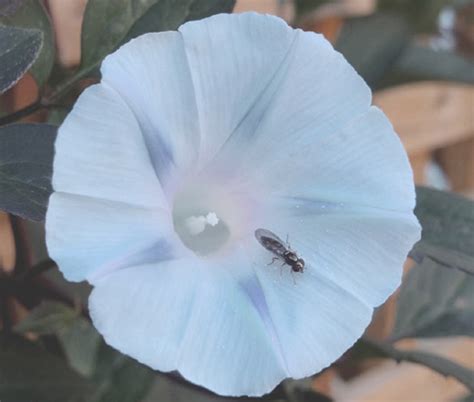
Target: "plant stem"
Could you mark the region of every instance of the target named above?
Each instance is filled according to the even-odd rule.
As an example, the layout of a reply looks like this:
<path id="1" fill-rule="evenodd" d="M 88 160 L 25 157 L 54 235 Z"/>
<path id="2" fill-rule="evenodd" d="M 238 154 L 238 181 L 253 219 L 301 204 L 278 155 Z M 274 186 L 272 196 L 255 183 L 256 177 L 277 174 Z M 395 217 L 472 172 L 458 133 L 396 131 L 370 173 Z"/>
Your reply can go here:
<path id="1" fill-rule="evenodd" d="M 466 386 L 469 390 L 474 392 L 474 370 L 469 369 L 441 356 L 417 350 L 403 350 L 396 348 L 390 344 L 364 338 L 363 340 L 367 345 L 371 347 L 382 356 L 388 357 L 393 359 L 399 363 L 403 361 L 419 364 L 429 368 L 447 377 L 452 377 L 454 378 Z"/>
<path id="2" fill-rule="evenodd" d="M 42 103 L 40 98 L 33 103 L 23 108 L 5 116 L 0 119 L 0 126 L 6 125 L 14 122 L 30 115 L 40 110 L 45 107 Z"/>

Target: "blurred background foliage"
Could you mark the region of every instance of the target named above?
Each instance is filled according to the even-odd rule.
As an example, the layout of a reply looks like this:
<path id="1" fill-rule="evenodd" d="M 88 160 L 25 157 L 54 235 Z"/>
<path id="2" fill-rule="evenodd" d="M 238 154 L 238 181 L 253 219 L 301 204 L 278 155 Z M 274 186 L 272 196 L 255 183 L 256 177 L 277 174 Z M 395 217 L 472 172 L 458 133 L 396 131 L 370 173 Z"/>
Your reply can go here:
<path id="1" fill-rule="evenodd" d="M 82 90 L 99 79 L 98 67 L 105 56 L 129 39 L 145 32 L 175 29 L 184 22 L 218 13 L 252 9 L 280 14 L 295 26 L 323 33 L 349 61 L 375 92 L 375 101 L 388 106 L 386 99 L 400 90 L 405 94 L 423 81 L 450 83 L 467 94 L 462 102 L 473 112 L 472 85 L 474 81 L 474 2 L 470 0 L 347 0 L 334 1 L 304 0 L 246 1 L 222 0 L 119 0 L 112 2 L 97 0 L 78 1 L 69 25 L 79 27 L 65 31 L 59 16 L 66 3 L 34 0 L 1 0 L 0 5 L 0 121 L 0 210 L 0 257 L 0 401 L 5 402 L 36 401 L 150 402 L 155 401 L 228 401 L 236 399 L 219 397 L 186 382 L 177 375 L 157 373 L 108 347 L 90 323 L 87 307 L 88 284 L 67 283 L 45 252 L 42 222 L 51 189 L 53 146 L 57 128 Z M 474 337 L 474 205 L 471 199 L 474 193 L 474 147 L 472 114 L 460 128 L 472 130 L 455 143 L 449 143 L 450 130 L 460 119 L 456 113 L 462 106 L 454 106 L 453 120 L 441 120 L 444 104 L 451 105 L 449 91 L 436 98 L 427 120 L 434 120 L 433 129 L 425 129 L 422 153 L 417 136 L 424 105 L 414 103 L 403 115 L 412 125 L 396 127 L 409 154 L 417 182 L 463 193 L 471 198 L 424 187 L 418 187 L 416 213 L 423 227 L 423 238 L 412 250 L 400 292 L 379 309 L 366 335 L 333 366 L 313 378 L 301 381 L 286 381 L 273 392 L 260 400 L 272 401 L 309 402 L 337 400 L 364 400 L 354 394 L 338 397 L 336 381 L 351 381 L 387 359 L 424 366 L 462 385 L 455 393 L 465 401 L 474 401 L 474 353 L 466 348 L 467 363 L 449 358 L 426 346 L 426 338 Z M 445 173 L 430 181 L 418 167 L 421 159 L 426 170 L 427 154 L 434 159 L 447 143 L 448 162 L 439 154 L 438 165 L 445 168 Z M 453 158 L 458 162 L 454 176 L 448 177 Z M 456 184 L 461 171 L 468 171 L 462 184 Z M 68 43 L 80 43 L 77 50 L 68 50 Z M 355 6 L 364 3 L 361 11 Z"/>

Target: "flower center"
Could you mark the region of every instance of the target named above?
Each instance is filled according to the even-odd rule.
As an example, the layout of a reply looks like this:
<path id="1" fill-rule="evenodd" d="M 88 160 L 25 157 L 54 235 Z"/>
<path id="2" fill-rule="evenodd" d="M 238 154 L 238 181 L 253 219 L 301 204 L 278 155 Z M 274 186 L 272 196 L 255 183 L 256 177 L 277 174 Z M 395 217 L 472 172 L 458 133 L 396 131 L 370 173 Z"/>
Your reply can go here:
<path id="1" fill-rule="evenodd" d="M 215 194 L 209 192 L 205 193 L 203 190 L 206 186 L 199 188 L 193 186 L 179 193 L 175 199 L 173 209 L 173 220 L 174 228 L 184 245 L 198 255 L 203 256 L 207 256 L 217 252 L 223 248 L 229 240 L 231 236 L 231 231 L 229 225 L 226 221 L 224 211 L 225 207 Z"/>

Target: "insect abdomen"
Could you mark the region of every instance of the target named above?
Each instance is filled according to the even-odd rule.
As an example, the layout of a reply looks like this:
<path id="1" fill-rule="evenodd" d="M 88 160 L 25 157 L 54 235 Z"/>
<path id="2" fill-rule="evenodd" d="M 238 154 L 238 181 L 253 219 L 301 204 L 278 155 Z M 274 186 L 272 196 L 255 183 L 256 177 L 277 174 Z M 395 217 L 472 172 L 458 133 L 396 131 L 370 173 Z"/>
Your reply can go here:
<path id="1" fill-rule="evenodd" d="M 282 257 L 284 253 L 285 253 L 286 249 L 284 245 L 278 242 L 273 239 L 266 237 L 262 237 L 261 240 L 262 245 L 268 250 Z"/>

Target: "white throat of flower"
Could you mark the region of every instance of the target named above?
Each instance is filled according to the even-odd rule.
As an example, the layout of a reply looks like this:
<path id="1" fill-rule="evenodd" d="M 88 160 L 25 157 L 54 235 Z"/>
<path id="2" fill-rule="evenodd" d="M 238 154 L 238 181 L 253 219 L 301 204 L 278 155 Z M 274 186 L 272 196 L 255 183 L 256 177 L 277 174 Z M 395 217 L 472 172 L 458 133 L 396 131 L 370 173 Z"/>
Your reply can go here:
<path id="1" fill-rule="evenodd" d="M 241 210 L 237 200 L 224 191 L 225 186 L 216 186 L 216 182 L 210 182 L 201 178 L 196 178 L 187 181 L 182 190 L 177 192 L 173 204 L 173 220 L 174 228 L 180 239 L 185 246 L 199 256 L 207 256 L 219 253 L 229 244 L 229 240 L 239 232 L 239 225 L 235 225 L 236 220 L 231 218 Z"/>

